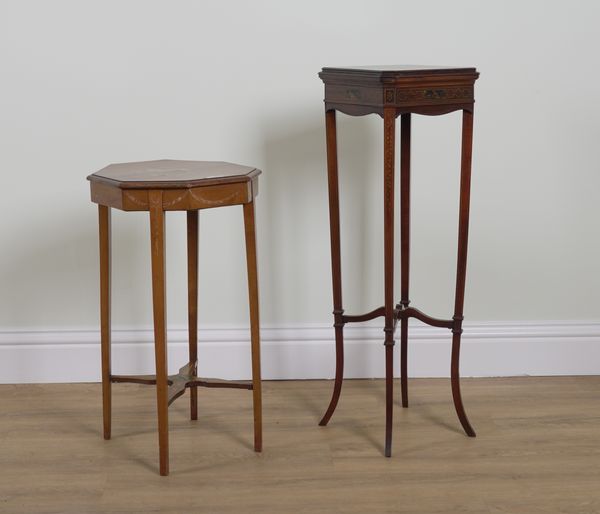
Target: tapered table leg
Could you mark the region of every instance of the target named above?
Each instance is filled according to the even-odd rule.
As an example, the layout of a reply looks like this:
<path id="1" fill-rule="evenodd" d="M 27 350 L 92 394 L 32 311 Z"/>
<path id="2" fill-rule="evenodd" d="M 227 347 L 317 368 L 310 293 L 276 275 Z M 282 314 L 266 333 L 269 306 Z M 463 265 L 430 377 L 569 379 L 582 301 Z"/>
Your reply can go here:
<path id="1" fill-rule="evenodd" d="M 255 218 L 254 201 L 243 205 L 245 233 L 247 265 L 249 298 L 251 343 L 253 398 L 254 426 L 254 448 L 256 452 L 262 452 L 262 410 L 260 346 L 258 281 L 255 224 Z"/>
<path id="2" fill-rule="evenodd" d="M 193 364 L 192 374 L 197 375 L 197 344 L 198 324 L 197 320 L 198 310 L 198 222 L 199 214 L 197 210 L 192 211 L 187 211 L 187 249 L 188 271 L 188 321 L 189 343 L 189 362 Z M 197 420 L 197 386 L 190 386 L 190 416 L 191 420 Z"/>
<path id="3" fill-rule="evenodd" d="M 149 194 L 151 245 L 152 277 L 153 307 L 155 349 L 157 406 L 159 442 L 160 475 L 169 475 L 168 421 L 168 377 L 166 329 L 166 290 L 165 267 L 165 216 L 162 204 L 162 191 L 151 190 Z"/>
<path id="4" fill-rule="evenodd" d="M 384 331 L 385 335 L 386 383 L 386 422 L 385 445 L 385 457 L 391 457 L 393 408 L 393 360 L 394 338 L 394 181 L 395 137 L 395 109 L 384 109 L 384 285 L 385 307 L 385 326 Z"/>
<path id="5" fill-rule="evenodd" d="M 336 359 L 336 367 L 333 393 L 328 408 L 319 424 L 324 427 L 328 423 L 336 408 L 340 396 L 343 379 L 344 362 L 343 323 L 341 261 L 340 234 L 339 192 L 338 179 L 336 120 L 335 110 L 327 110 L 326 115 L 326 133 L 328 180 L 329 202 L 330 232 L 333 294 Z"/>
<path id="6" fill-rule="evenodd" d="M 461 170 L 460 193 L 459 224 L 457 270 L 455 304 L 451 362 L 451 379 L 452 391 L 455 408 L 461 424 L 468 436 L 475 437 L 475 432 L 471 426 L 464 409 L 460 389 L 459 363 L 462 328 L 467 258 L 470 198 L 471 169 L 473 124 L 473 112 L 464 110 L 463 115 L 462 142 Z"/>
<path id="7" fill-rule="evenodd" d="M 401 231 L 401 307 L 406 308 L 410 305 L 409 294 L 410 252 L 410 157 L 411 135 L 411 113 L 401 114 L 401 156 L 400 171 Z M 404 408 L 408 407 L 408 317 L 403 317 L 400 322 L 401 342 L 401 390 L 402 404 Z"/>
<path id="8" fill-rule="evenodd" d="M 102 387 L 103 409 L 103 435 L 106 440 L 111 439 L 111 212 L 109 207 L 102 205 L 98 205 L 99 215 L 100 278 L 101 357 L 102 365 Z"/>

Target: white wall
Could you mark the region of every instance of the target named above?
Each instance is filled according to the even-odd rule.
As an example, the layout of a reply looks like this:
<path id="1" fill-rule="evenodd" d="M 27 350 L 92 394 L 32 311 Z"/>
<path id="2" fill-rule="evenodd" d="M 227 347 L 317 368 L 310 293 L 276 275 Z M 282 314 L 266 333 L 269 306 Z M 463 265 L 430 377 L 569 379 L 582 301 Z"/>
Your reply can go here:
<path id="1" fill-rule="evenodd" d="M 25 345 L 35 345 L 37 331 L 95 330 L 98 324 L 96 208 L 90 201 L 86 175 L 111 162 L 172 158 L 233 161 L 263 168 L 258 206 L 260 278 L 263 325 L 277 327 L 327 326 L 331 321 L 331 304 L 322 89 L 317 73 L 325 65 L 417 63 L 478 66 L 471 237 L 465 315 L 470 322 L 565 321 L 600 320 L 600 144 L 599 70 L 597 64 L 599 4 L 593 1 L 421 2 L 380 1 L 292 2 L 0 1 L 0 167 L 2 194 L 0 205 L 0 326 L 6 363 Z M 460 118 L 453 116 L 414 119 L 412 304 L 444 318 L 452 312 L 456 240 Z M 346 311 L 366 311 L 382 303 L 381 119 L 339 117 Z M 241 209 L 233 208 L 201 213 L 200 323 L 207 328 L 246 325 L 247 315 Z M 144 328 L 151 324 L 148 224 L 144 213 L 114 214 L 114 326 Z M 168 215 L 169 324 L 175 328 L 186 324 L 184 215 Z M 16 330 L 34 335 L 21 339 L 12 335 Z M 593 342 L 600 345 L 600 330 L 594 329 Z"/>

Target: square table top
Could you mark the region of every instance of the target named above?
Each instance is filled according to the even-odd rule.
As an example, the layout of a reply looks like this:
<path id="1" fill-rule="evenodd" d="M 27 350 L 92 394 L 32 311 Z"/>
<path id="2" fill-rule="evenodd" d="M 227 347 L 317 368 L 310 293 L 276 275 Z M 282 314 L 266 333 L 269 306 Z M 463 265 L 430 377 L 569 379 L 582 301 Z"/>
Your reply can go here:
<path id="1" fill-rule="evenodd" d="M 425 65 L 371 65 L 367 66 L 323 67 L 319 75 L 325 85 L 325 99 L 326 109 L 336 109 L 351 115 L 362 115 L 372 113 L 383 115 L 383 109 L 396 109 L 397 114 L 404 112 L 411 112 L 425 114 L 442 114 L 460 109 L 472 110 L 474 99 L 474 84 L 479 75 L 475 67 L 460 67 Z"/>

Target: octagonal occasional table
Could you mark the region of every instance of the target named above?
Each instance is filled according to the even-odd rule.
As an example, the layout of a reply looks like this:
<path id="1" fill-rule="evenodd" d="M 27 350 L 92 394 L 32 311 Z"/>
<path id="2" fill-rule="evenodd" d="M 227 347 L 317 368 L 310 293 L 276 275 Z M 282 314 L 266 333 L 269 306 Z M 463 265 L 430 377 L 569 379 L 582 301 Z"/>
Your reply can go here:
<path id="1" fill-rule="evenodd" d="M 89 176 L 92 201 L 98 204 L 99 214 L 102 379 L 104 439 L 111 439 L 111 383 L 126 382 L 155 385 L 157 394 L 160 475 L 169 475 L 168 438 L 168 406 L 189 388 L 191 392 L 191 420 L 197 419 L 197 387 L 243 388 L 253 391 L 254 431 L 254 449 L 259 453 L 262 449 L 261 388 L 258 289 L 256 252 L 254 199 L 258 193 L 258 177 L 261 172 L 255 168 L 222 162 L 162 160 L 154 161 L 113 164 Z M 234 205 L 243 205 L 249 293 L 252 382 L 241 382 L 202 379 L 197 376 L 198 226 L 199 210 Z M 125 376 L 111 374 L 110 327 L 111 261 L 111 207 L 127 211 L 149 211 L 151 239 L 152 282 L 156 376 Z M 189 335 L 189 362 L 179 370 L 177 375 L 168 376 L 167 359 L 165 256 L 165 211 L 187 211 L 188 305 Z"/>

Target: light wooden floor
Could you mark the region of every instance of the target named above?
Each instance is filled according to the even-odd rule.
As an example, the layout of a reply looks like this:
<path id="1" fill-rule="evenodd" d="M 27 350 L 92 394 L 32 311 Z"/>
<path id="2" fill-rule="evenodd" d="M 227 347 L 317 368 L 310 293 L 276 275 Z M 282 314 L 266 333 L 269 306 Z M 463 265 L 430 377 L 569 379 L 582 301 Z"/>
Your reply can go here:
<path id="1" fill-rule="evenodd" d="M 158 476 L 154 388 L 121 384 L 114 385 L 113 440 L 102 441 L 100 387 L 94 384 L 0 386 L 0 513 L 172 512 L 233 513 L 457 513 L 600 513 L 600 377 L 464 379 L 463 399 L 478 436 L 475 440 L 463 435 L 453 410 L 448 380 L 410 380 L 410 409 L 395 409 L 393 458 L 382 457 L 384 426 L 383 381 L 347 380 L 338 409 L 328 428 L 317 427 L 318 418 L 327 404 L 332 384 L 325 381 L 265 382 L 264 387 L 264 454 L 258 455 L 252 451 L 251 395 L 248 391 L 200 389 L 200 421 L 187 420 L 188 396 L 178 399 L 170 410 L 171 476 Z"/>

